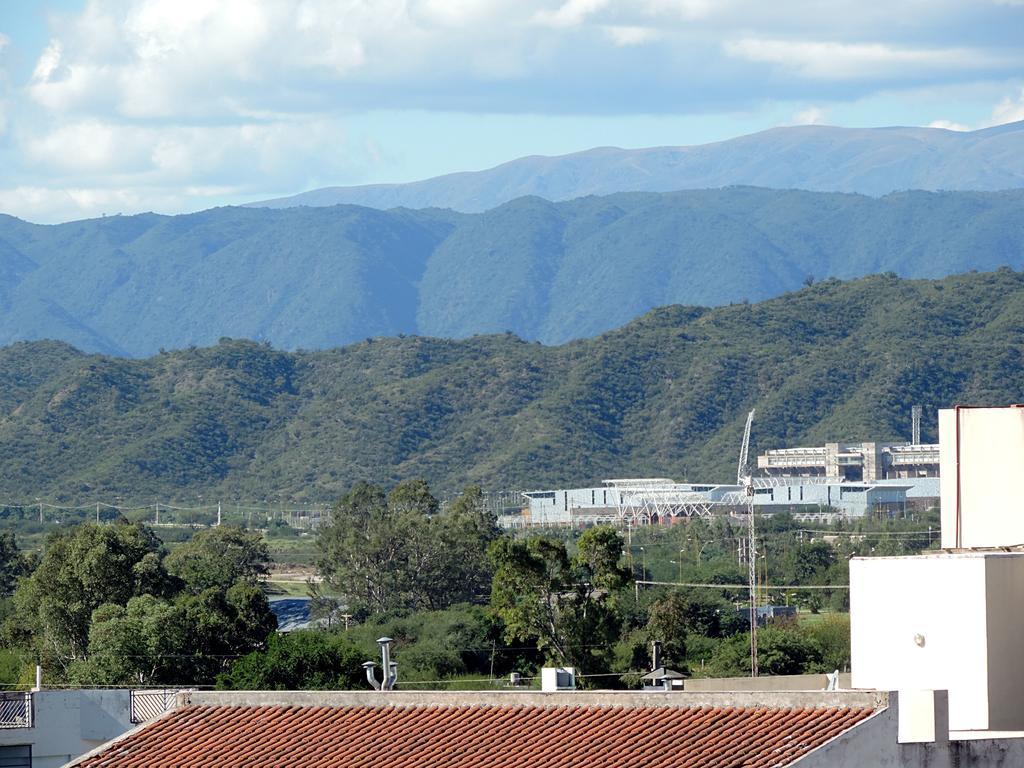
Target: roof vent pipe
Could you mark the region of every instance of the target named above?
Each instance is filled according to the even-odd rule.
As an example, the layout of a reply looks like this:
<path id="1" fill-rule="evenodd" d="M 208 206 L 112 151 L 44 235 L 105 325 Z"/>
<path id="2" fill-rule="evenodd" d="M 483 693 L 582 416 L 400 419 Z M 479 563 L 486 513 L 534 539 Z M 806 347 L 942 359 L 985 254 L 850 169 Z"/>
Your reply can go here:
<path id="1" fill-rule="evenodd" d="M 376 663 L 372 661 L 364 662 L 362 666 L 365 670 L 368 681 L 378 691 L 389 691 L 393 689 L 397 679 L 397 663 L 390 661 L 390 646 L 393 641 L 390 637 L 381 637 L 377 641 L 381 651 L 381 664 L 383 672 L 383 681 L 378 681 L 375 673 Z"/>

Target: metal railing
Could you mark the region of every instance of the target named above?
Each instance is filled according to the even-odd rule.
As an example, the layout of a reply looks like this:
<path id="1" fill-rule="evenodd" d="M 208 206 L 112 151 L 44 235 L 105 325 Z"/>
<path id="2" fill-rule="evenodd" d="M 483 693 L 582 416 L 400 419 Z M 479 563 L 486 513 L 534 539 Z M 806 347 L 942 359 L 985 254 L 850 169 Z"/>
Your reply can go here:
<path id="1" fill-rule="evenodd" d="M 176 701 L 176 697 L 181 689 L 159 689 L 155 690 L 130 690 L 130 719 L 132 723 L 144 723 L 157 717 L 174 708 Z"/>
<path id="2" fill-rule="evenodd" d="M 31 728 L 33 724 L 32 694 L 28 692 L 2 692 L 0 696 L 0 729 Z"/>

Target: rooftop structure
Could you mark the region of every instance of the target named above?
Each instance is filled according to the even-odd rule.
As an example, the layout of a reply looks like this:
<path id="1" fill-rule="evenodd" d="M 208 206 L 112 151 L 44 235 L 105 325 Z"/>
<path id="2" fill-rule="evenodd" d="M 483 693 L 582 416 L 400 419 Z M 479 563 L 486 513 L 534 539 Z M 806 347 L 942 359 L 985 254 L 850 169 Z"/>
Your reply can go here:
<path id="1" fill-rule="evenodd" d="M 937 691 L 948 691 L 948 725 L 952 739 L 990 738 L 994 733 L 1024 741 L 1024 669 L 1019 662 L 1020 639 L 1024 632 L 1024 519 L 1015 495 L 1017 475 L 1024 462 L 1024 407 L 972 409 L 962 408 L 939 411 L 942 464 L 942 552 L 911 557 L 855 558 L 850 562 L 852 685 L 899 689 L 906 698 L 926 699 Z"/>
<path id="2" fill-rule="evenodd" d="M 950 743 L 942 696 L 934 696 L 930 710 L 919 696 L 865 691 L 754 691 L 740 692 L 428 692 L 195 692 L 179 695 L 176 709 L 69 764 L 78 768 L 155 768 L 273 766 L 277 768 L 482 768 L 692 768 L 714 766 L 737 768 L 856 768 L 899 765 L 903 768 L 951 768 L 955 766 L 1007 766 L 1024 764 L 1024 739 L 980 738 Z"/>
<path id="3" fill-rule="evenodd" d="M 211 766 L 230 768 L 255 765 L 298 768 L 364 766 L 460 768 L 500 765 L 509 768 L 669 768 L 721 765 L 763 768 L 793 765 L 885 711 L 888 699 L 875 693 L 790 693 L 786 694 L 584 693 L 251 693 L 199 692 L 183 697 L 178 709 L 72 764 L 84 768 Z"/>
<path id="4" fill-rule="evenodd" d="M 758 456 L 757 468 L 770 476 L 785 477 L 816 477 L 839 481 L 872 482 L 877 480 L 934 477 L 939 476 L 939 448 L 938 444 L 880 443 L 876 442 L 844 443 L 834 442 L 818 447 L 799 447 L 769 450 Z"/>

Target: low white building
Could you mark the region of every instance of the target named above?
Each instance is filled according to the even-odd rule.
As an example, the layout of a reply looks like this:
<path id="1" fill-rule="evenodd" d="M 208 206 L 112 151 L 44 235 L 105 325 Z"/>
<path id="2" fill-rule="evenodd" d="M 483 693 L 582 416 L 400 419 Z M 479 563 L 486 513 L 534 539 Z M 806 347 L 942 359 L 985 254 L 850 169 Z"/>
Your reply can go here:
<path id="1" fill-rule="evenodd" d="M 4 768 L 56 768 L 145 722 L 160 715 L 173 705 L 177 690 L 84 689 L 43 690 L 0 694 L 0 765 Z"/>
<path id="2" fill-rule="evenodd" d="M 734 484 L 680 483 L 664 478 L 608 480 L 600 487 L 528 491 L 523 493 L 524 505 L 523 515 L 517 519 L 509 517 L 504 521 L 507 525 L 554 526 L 607 523 L 638 517 L 644 522 L 667 517 L 709 513 L 716 509 L 725 510 L 745 504 L 742 487 Z M 761 514 L 785 511 L 822 514 L 833 513 L 851 517 L 870 515 L 901 516 L 910 506 L 925 504 L 939 497 L 939 479 L 881 480 L 870 482 L 827 481 L 813 478 L 777 478 L 760 481 L 755 490 L 754 503 Z"/>

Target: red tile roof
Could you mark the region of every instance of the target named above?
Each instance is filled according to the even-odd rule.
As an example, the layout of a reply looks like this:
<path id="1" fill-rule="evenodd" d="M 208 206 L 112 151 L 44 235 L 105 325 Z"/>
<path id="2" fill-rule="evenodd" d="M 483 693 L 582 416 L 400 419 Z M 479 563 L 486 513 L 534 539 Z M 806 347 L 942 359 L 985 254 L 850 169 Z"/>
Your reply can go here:
<path id="1" fill-rule="evenodd" d="M 727 768 L 766 768 L 787 765 L 870 716 L 876 709 L 856 707 L 783 708 L 779 707 L 577 706 L 472 705 L 468 706 L 224 706 L 195 705 L 183 707 L 113 743 L 76 765 L 91 768 L 177 768 L 205 766 L 224 768 L 522 768 L 684 768 L 700 766 Z"/>

